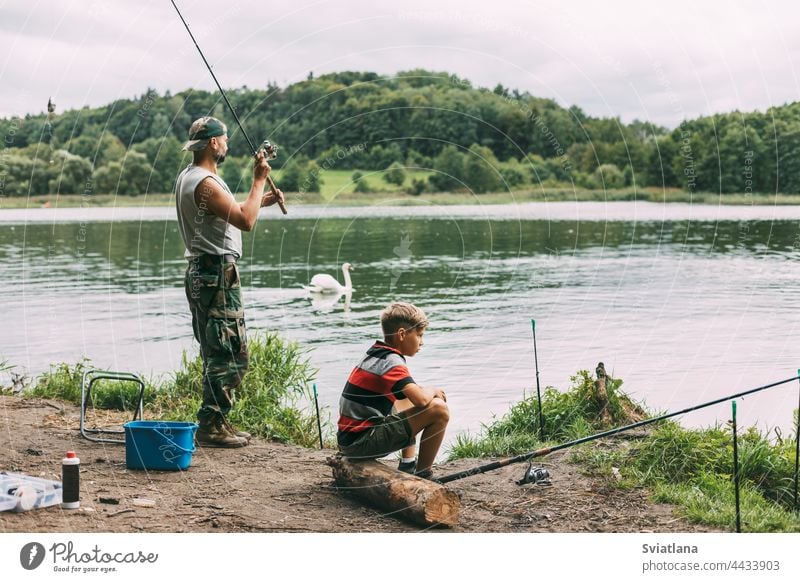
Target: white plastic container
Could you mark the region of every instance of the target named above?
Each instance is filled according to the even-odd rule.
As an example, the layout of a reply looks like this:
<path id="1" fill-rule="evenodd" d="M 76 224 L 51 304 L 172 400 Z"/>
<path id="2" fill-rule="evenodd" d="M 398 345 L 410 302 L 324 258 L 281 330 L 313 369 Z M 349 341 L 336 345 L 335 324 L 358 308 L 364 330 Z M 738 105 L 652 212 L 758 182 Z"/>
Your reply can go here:
<path id="1" fill-rule="evenodd" d="M 17 504 L 17 500 L 15 496 L 8 495 L 0 493 L 0 511 L 4 511 L 13 510 Z"/>
<path id="2" fill-rule="evenodd" d="M 17 473 L 1 472 L 0 477 L 0 511 L 14 510 L 18 512 L 47 507 L 60 504 L 62 500 L 62 484 L 57 481 L 48 480 Z"/>

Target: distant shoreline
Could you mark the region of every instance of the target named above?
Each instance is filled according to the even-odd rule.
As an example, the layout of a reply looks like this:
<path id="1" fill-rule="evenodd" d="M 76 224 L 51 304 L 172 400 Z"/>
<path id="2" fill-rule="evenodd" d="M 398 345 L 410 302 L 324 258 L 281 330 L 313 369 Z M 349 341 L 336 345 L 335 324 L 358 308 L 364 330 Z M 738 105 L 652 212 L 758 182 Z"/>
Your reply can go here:
<path id="1" fill-rule="evenodd" d="M 344 193 L 329 199 L 323 195 L 308 193 L 286 193 L 287 205 L 323 205 L 345 207 L 369 206 L 379 202 L 386 205 L 403 206 L 430 205 L 456 205 L 515 204 L 531 202 L 588 202 L 648 201 L 658 203 L 685 203 L 711 205 L 751 206 L 758 205 L 800 205 L 800 195 L 772 194 L 738 194 L 690 193 L 674 189 L 663 190 L 649 189 L 634 190 L 624 189 L 607 191 L 557 189 L 479 194 L 459 193 L 428 193 L 417 195 L 384 192 L 370 193 Z M 161 193 L 133 196 L 111 195 L 94 195 L 87 197 L 79 194 L 71 195 L 42 195 L 26 197 L 0 197 L 0 210 L 9 209 L 50 207 L 55 208 L 100 207 L 160 207 L 174 205 L 173 194 Z M 243 200 L 245 194 L 237 194 L 237 200 Z"/>

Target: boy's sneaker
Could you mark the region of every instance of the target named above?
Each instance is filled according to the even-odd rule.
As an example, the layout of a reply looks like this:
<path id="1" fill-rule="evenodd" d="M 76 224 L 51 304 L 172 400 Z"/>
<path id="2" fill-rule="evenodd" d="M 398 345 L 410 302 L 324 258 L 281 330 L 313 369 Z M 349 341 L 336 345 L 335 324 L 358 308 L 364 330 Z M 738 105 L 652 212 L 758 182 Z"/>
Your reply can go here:
<path id="1" fill-rule="evenodd" d="M 414 475 L 420 478 L 428 480 L 435 481 L 433 477 L 433 472 L 430 468 L 425 470 L 420 471 L 416 471 L 415 470 Z"/>
<path id="2" fill-rule="evenodd" d="M 398 471 L 411 474 L 415 474 L 416 468 L 416 461 L 403 462 L 401 459 L 398 466 Z"/>

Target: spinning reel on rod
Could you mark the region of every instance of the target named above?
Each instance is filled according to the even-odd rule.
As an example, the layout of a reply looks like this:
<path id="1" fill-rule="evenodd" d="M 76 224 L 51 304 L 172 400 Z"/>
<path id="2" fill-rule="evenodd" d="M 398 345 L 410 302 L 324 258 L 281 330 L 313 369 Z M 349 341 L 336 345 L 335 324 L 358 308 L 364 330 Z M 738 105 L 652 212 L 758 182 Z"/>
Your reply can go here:
<path id="1" fill-rule="evenodd" d="M 553 484 L 550 480 L 550 474 L 548 470 L 542 467 L 535 466 L 531 463 L 529 463 L 522 478 L 514 483 L 520 486 L 528 484 L 533 484 L 546 486 L 550 486 Z"/>
<path id="2" fill-rule="evenodd" d="M 264 140 L 259 147 L 258 151 L 265 151 L 265 158 L 268 162 L 277 158 L 277 154 L 278 146 L 272 143 L 268 140 Z"/>

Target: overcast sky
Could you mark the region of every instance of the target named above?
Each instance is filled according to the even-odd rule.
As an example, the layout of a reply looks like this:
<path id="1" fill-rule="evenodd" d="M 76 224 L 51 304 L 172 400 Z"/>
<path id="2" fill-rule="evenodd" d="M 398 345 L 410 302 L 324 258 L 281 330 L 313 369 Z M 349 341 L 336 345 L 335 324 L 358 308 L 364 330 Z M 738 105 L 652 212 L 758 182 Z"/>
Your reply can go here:
<path id="1" fill-rule="evenodd" d="M 498 83 L 555 100 L 565 106 L 576 104 L 592 115 L 647 120 L 673 127 L 683 118 L 734 110 L 759 110 L 797 100 L 800 93 L 796 63 L 800 61 L 799 6 L 797 0 L 732 2 L 698 0 L 581 2 L 565 0 L 439 0 L 392 2 L 377 0 L 316 0 L 266 1 L 176 0 L 224 87 L 264 87 L 270 80 L 283 86 L 315 74 L 345 70 L 373 71 L 386 76 L 418 67 L 458 74 L 479 86 L 493 87 Z M 188 88 L 215 87 L 169 0 L 0 0 L 0 117 L 42 112 L 51 95 L 59 111 L 141 95 L 148 87 L 176 92 Z"/>

